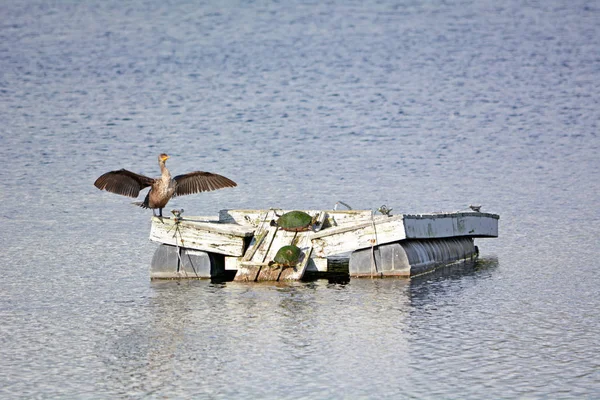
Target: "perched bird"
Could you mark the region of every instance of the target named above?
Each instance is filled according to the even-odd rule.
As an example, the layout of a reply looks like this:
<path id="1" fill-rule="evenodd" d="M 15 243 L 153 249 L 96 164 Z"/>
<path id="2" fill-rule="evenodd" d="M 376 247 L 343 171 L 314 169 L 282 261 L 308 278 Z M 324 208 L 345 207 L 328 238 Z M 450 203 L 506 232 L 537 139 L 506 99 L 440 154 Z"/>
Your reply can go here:
<path id="1" fill-rule="evenodd" d="M 223 176 L 209 172 L 197 171 L 172 177 L 165 165 L 166 160 L 170 158 L 167 154 L 161 153 L 158 158 L 159 165 L 161 170 L 161 178 L 151 178 L 123 169 L 107 172 L 99 177 L 94 184 L 98 189 L 130 197 L 137 197 L 143 188 L 151 187 L 143 202 L 133 203 L 141 207 L 153 209 L 154 216 L 156 216 L 154 209 L 160 210 L 158 216 L 162 217 L 162 210 L 172 197 L 237 186 L 235 182 Z"/>
<path id="2" fill-rule="evenodd" d="M 385 205 L 382 205 L 376 210 L 380 212 L 380 213 L 389 217 L 391 216 L 391 213 L 393 209 L 389 208 Z"/>
<path id="3" fill-rule="evenodd" d="M 480 212 L 482 206 L 480 205 L 469 205 L 469 208 L 475 212 Z"/>

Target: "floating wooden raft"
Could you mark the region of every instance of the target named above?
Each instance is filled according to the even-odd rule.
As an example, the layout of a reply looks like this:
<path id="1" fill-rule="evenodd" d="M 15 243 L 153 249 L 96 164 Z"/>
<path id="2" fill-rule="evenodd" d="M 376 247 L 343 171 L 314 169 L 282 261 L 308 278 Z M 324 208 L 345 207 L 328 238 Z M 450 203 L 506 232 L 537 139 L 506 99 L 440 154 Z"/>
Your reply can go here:
<path id="1" fill-rule="evenodd" d="M 327 271 L 327 257 L 409 239 L 434 239 L 454 237 L 498 237 L 498 215 L 478 212 L 433 213 L 427 214 L 374 215 L 370 210 L 304 210 L 315 222 L 308 231 L 298 232 L 285 231 L 270 223 L 289 210 L 264 210 L 222 210 L 217 218 L 188 217 L 184 218 L 153 218 L 150 239 L 165 244 L 223 255 L 225 259 L 225 269 L 236 270 L 235 280 L 248 281 L 273 280 L 297 280 L 302 278 L 307 268 L 320 271 Z M 273 262 L 278 249 L 292 244 L 300 248 L 300 259 L 294 267 L 282 267 Z"/>

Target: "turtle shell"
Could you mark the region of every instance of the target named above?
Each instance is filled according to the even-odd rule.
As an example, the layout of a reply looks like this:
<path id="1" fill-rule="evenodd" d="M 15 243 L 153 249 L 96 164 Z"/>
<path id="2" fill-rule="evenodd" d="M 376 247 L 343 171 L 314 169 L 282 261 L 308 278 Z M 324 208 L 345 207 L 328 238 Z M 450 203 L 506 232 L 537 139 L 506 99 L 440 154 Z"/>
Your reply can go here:
<path id="1" fill-rule="evenodd" d="M 281 229 L 288 231 L 298 232 L 308 230 L 308 228 L 311 224 L 313 219 L 310 215 L 305 212 L 301 211 L 290 211 L 280 216 L 276 223 Z"/>
<path id="2" fill-rule="evenodd" d="M 276 254 L 273 260 L 277 264 L 284 267 L 293 267 L 297 265 L 300 259 L 302 253 L 299 247 L 292 245 L 288 245 L 280 248 Z"/>

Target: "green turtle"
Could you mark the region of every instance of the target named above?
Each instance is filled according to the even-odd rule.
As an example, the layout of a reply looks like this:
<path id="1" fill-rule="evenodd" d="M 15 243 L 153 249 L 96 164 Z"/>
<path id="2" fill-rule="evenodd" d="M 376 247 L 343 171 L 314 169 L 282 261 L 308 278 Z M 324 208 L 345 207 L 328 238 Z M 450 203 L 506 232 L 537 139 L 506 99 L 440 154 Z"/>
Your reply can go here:
<path id="1" fill-rule="evenodd" d="M 274 265 L 285 268 L 288 267 L 295 267 L 298 263 L 300 261 L 300 257 L 302 253 L 300 248 L 294 245 L 287 245 L 280 248 L 276 254 L 273 261 L 270 265 Z"/>
<path id="2" fill-rule="evenodd" d="M 310 230 L 311 225 L 312 225 L 316 222 L 315 219 L 305 212 L 301 211 L 291 211 L 279 216 L 278 221 L 271 221 L 271 226 L 277 226 L 283 230 L 288 231 L 296 232 L 300 232 Z"/>

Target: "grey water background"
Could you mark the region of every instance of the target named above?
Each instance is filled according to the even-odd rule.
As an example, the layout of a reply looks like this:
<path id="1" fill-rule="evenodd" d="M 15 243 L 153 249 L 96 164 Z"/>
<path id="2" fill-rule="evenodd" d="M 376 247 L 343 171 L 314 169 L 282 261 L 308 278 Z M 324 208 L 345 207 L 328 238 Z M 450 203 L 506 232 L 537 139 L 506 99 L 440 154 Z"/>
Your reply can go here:
<path id="1" fill-rule="evenodd" d="M 0 398 L 600 398 L 599 286 L 600 186 L 598 126 L 600 119 L 600 7 L 596 1 L 287 1 L 42 1 L 0 2 Z M 329 209 L 340 199 L 359 209 L 374 209 L 385 203 L 399 213 L 464 210 L 472 202 L 500 215 L 500 238 L 476 240 L 482 260 L 474 267 L 408 280 L 352 280 L 347 284 L 322 281 L 286 284 L 261 284 L 149 281 L 149 265 L 156 244 L 149 242 L 150 212 L 132 206 L 127 198 L 96 190 L 91 183 L 104 172 L 122 167 L 151 176 L 159 174 L 156 158 L 163 151 L 173 156 L 167 164 L 175 174 L 199 169 L 223 174 L 239 183 L 237 188 L 174 199 L 166 208 L 184 208 L 187 215 L 212 215 L 225 208 Z"/>

